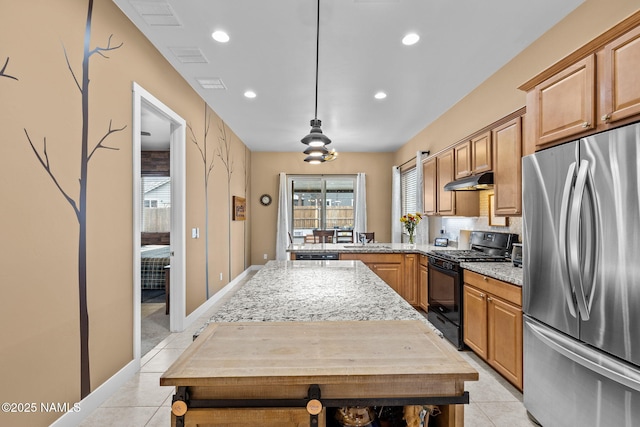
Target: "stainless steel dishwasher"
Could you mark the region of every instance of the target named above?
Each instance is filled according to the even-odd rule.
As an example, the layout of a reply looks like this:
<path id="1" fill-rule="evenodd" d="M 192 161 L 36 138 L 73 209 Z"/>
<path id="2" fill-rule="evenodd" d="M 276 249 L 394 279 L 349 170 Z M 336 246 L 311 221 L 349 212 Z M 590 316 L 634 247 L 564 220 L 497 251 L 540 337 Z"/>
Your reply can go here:
<path id="1" fill-rule="evenodd" d="M 304 253 L 296 253 L 295 259 L 298 260 L 339 260 L 339 253 L 318 253 L 306 252 Z"/>

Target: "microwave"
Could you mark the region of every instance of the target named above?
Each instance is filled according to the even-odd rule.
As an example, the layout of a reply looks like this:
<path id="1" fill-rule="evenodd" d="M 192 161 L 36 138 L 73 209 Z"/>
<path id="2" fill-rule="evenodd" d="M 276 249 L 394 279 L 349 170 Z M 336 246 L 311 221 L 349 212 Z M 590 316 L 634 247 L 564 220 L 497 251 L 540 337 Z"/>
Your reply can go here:
<path id="1" fill-rule="evenodd" d="M 514 266 L 518 267 L 522 267 L 522 244 L 520 243 L 514 243 L 512 249 L 511 256 L 511 260 Z"/>

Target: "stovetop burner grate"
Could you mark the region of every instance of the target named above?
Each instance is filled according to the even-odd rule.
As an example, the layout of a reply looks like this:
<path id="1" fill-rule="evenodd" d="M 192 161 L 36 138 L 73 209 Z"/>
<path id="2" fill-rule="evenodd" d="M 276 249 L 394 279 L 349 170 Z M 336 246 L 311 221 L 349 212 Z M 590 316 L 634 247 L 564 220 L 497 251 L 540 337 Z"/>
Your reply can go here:
<path id="1" fill-rule="evenodd" d="M 458 262 L 477 262 L 504 261 L 507 259 L 503 256 L 494 254 L 491 254 L 476 250 L 433 250 L 432 253 L 446 259 Z"/>

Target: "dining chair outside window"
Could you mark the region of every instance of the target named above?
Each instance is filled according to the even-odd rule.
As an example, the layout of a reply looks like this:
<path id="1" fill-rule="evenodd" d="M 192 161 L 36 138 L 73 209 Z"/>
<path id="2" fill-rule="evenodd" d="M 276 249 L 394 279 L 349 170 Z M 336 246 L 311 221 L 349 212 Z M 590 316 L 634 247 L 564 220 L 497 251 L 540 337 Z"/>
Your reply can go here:
<path id="1" fill-rule="evenodd" d="M 361 232 L 363 233 L 358 233 L 358 242 L 363 243 L 373 243 L 375 240 L 375 232 Z"/>
<path id="2" fill-rule="evenodd" d="M 333 243 L 334 239 L 334 234 L 335 234 L 334 230 L 313 230 L 313 234 L 316 242 L 319 243 Z"/>
<path id="3" fill-rule="evenodd" d="M 336 238 L 335 242 L 338 243 L 353 243 L 354 241 L 354 231 L 352 230 L 345 230 L 340 229 L 336 230 Z"/>

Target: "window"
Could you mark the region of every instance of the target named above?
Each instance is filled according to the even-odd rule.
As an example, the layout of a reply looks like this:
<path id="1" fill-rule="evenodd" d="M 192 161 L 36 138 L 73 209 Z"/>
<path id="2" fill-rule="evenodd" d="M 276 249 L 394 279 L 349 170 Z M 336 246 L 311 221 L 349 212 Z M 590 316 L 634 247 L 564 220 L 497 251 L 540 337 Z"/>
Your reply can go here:
<path id="1" fill-rule="evenodd" d="M 288 178 L 291 200 L 291 216 L 293 236 L 297 244 L 301 243 L 306 235 L 311 235 L 314 229 L 338 229 L 353 230 L 355 215 L 354 208 L 355 204 L 354 193 L 356 176 L 291 176 Z"/>
<path id="2" fill-rule="evenodd" d="M 416 213 L 417 211 L 416 201 L 417 191 L 417 168 L 413 168 L 401 173 L 401 214 L 404 215 L 408 213 Z"/>
<path id="3" fill-rule="evenodd" d="M 142 214 L 142 232 L 170 232 L 171 191 L 171 181 L 170 177 L 142 176 L 141 182 L 142 188 L 142 201 L 143 205 Z"/>

